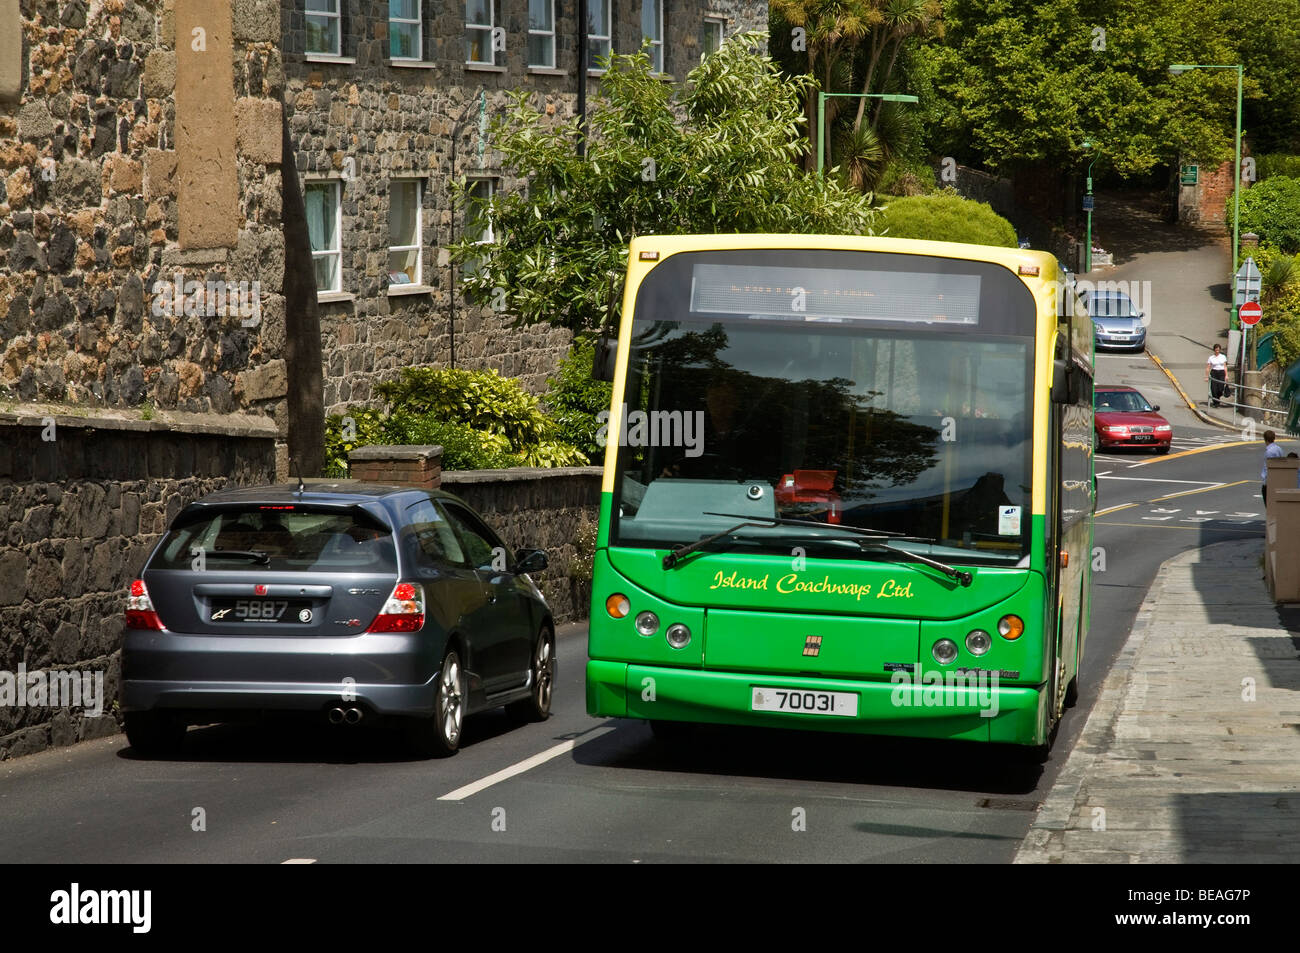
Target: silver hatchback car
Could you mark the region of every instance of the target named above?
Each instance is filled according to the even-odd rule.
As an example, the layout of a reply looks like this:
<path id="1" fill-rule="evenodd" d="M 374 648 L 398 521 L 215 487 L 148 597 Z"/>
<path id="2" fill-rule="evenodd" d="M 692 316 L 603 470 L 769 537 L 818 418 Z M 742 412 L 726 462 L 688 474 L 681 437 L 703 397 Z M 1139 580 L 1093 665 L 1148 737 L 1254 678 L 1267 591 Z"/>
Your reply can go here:
<path id="1" fill-rule="evenodd" d="M 1145 315 L 1137 309 L 1129 296 L 1121 291 L 1083 291 L 1082 296 L 1094 325 L 1096 349 L 1115 349 L 1141 351 L 1145 349 L 1147 331 Z"/>
<path id="2" fill-rule="evenodd" d="M 556 665 L 554 625 L 549 607 L 527 573 L 547 568 L 542 550 L 509 551 L 470 506 L 451 494 L 395 486 L 319 484 L 308 487 L 231 488 L 184 507 L 130 588 L 124 633 L 122 703 L 129 744 L 145 756 L 175 752 L 190 725 L 239 720 L 274 712 L 296 713 L 340 726 L 381 721 L 402 725 L 412 745 L 423 755 L 448 755 L 458 749 L 464 716 L 501 705 L 525 721 L 548 717 Z"/>

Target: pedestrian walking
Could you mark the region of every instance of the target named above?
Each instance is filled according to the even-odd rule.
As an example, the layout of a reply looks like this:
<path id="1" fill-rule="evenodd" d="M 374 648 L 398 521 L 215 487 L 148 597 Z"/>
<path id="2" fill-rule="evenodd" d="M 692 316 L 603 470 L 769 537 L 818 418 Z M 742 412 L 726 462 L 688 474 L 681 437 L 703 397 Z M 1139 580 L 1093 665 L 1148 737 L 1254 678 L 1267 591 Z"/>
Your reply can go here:
<path id="1" fill-rule="evenodd" d="M 1276 435 L 1274 431 L 1266 430 L 1263 435 L 1265 445 L 1264 462 L 1261 472 L 1262 491 L 1261 495 L 1266 505 L 1267 463 L 1269 459 L 1283 458 L 1285 454 L 1281 447 L 1276 442 Z"/>
<path id="2" fill-rule="evenodd" d="M 1226 374 L 1227 358 L 1219 344 L 1214 344 L 1213 352 L 1208 358 L 1206 368 L 1206 379 L 1210 384 L 1211 407 L 1222 407 L 1221 401 L 1226 387 Z"/>

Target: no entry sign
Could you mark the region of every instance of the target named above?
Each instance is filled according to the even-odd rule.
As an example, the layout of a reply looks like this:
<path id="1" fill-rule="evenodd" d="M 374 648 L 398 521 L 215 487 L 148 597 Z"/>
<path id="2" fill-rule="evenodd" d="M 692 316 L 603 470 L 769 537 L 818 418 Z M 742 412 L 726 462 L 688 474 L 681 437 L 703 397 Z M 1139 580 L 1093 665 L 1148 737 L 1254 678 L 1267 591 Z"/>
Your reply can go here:
<path id="1" fill-rule="evenodd" d="M 1239 312 L 1239 317 L 1243 325 L 1252 326 L 1259 322 L 1262 317 L 1262 307 L 1256 302 L 1246 302 L 1241 305 Z"/>

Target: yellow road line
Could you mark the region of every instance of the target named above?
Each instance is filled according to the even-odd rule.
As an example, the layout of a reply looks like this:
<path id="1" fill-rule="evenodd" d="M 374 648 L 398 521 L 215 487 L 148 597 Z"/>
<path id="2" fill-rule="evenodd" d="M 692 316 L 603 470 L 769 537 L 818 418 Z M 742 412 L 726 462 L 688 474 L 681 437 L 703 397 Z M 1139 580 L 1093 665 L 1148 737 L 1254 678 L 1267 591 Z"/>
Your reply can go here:
<path id="1" fill-rule="evenodd" d="M 1158 502 L 1188 495 L 1213 491 L 1245 484 L 1252 481 L 1243 480 L 1232 483 L 1221 484 L 1214 486 L 1198 489 L 1183 491 L 1153 499 L 1149 502 Z"/>
<path id="2" fill-rule="evenodd" d="M 1109 508 L 1095 513 L 1093 517 L 1097 517 L 1120 511 L 1124 509 L 1134 507 L 1141 504 L 1137 502 L 1132 502 Z"/>
<path id="3" fill-rule="evenodd" d="M 1157 458 L 1133 465 L 1129 469 L 1141 467 L 1156 463 L 1182 458 L 1192 455 L 1225 448 L 1254 445 L 1258 444 L 1262 447 L 1262 439 L 1252 441 L 1239 441 L 1227 442 L 1164 455 Z"/>

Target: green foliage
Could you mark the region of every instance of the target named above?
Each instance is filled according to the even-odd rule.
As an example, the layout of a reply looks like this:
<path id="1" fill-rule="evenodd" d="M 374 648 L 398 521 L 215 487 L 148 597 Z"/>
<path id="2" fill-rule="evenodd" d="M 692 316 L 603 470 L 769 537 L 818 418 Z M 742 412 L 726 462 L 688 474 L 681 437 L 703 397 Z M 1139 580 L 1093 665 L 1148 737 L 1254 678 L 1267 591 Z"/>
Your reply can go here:
<path id="1" fill-rule="evenodd" d="M 935 173 L 929 163 L 923 160 L 909 160 L 902 158 L 895 158 L 887 163 L 877 183 L 877 195 L 881 197 L 888 196 L 911 196 L 932 194 L 938 189 Z"/>
<path id="2" fill-rule="evenodd" d="M 1288 255 L 1300 251 L 1300 178 L 1278 175 L 1274 175 L 1242 191 L 1240 197 L 1240 231 L 1258 233 L 1261 242 L 1275 245 Z M 1229 195 L 1226 208 L 1227 220 L 1231 222 L 1233 210 L 1233 197 Z"/>
<path id="3" fill-rule="evenodd" d="M 527 393 L 516 379 L 503 377 L 497 370 L 474 371 L 420 367 L 402 369 L 398 378 L 376 384 L 375 393 L 392 405 L 394 412 L 401 411 L 416 415 L 428 415 L 439 420 L 454 420 L 484 432 L 503 436 L 513 447 L 536 444 L 555 436 L 555 426 L 542 411 L 537 398 Z"/>
<path id="4" fill-rule="evenodd" d="M 1295 258 L 1273 245 L 1262 244 L 1252 253 L 1263 276 L 1263 292 L 1261 298 L 1264 315 L 1258 326 L 1259 333 L 1276 332 L 1273 343 L 1279 367 L 1286 368 L 1300 358 L 1300 271 Z"/>
<path id="5" fill-rule="evenodd" d="M 388 443 L 384 433 L 385 415 L 378 410 L 367 408 L 348 408 L 347 413 L 327 416 L 325 426 L 325 462 L 321 472 L 324 477 L 345 477 L 348 472 L 348 452 L 360 446 Z"/>
<path id="6" fill-rule="evenodd" d="M 577 340 L 569 353 L 558 365 L 556 375 L 548 379 L 549 392 L 544 399 L 564 441 L 577 447 L 587 456 L 589 463 L 598 464 L 603 461 L 604 449 L 595 441 L 599 425 L 597 415 L 611 406 L 612 383 L 592 380 L 591 373 L 595 347 L 594 341 Z"/>
<path id="7" fill-rule="evenodd" d="M 1276 175 L 1300 178 L 1300 155 L 1279 153 L 1256 155 L 1256 174 L 1257 180 L 1263 180 Z"/>
<path id="8" fill-rule="evenodd" d="M 1246 37 L 1236 38 L 1240 6 L 1225 0 L 1114 0 L 1103 7 L 1089 0 L 952 0 L 944 5 L 945 38 L 928 44 L 917 67 L 920 83 L 933 91 L 921 104 L 928 126 L 935 131 L 933 151 L 996 170 L 1039 163 L 1077 167 L 1085 158 L 1082 142 L 1091 140 L 1100 159 L 1096 174 L 1108 167 L 1127 176 L 1144 174 L 1183 155 L 1210 164 L 1232 155 L 1237 79 L 1235 70 L 1196 70 L 1172 77 L 1167 68 L 1174 63 L 1228 64 L 1241 62 Z M 1246 101 L 1259 97 L 1261 76 L 1246 69 Z M 1300 0 L 1280 0 L 1294 9 Z"/>
<path id="9" fill-rule="evenodd" d="M 530 91 L 517 91 L 507 112 L 495 122 L 491 136 L 505 169 L 529 182 L 528 189 L 495 194 L 489 208 L 496 241 L 480 246 L 467 237 L 449 247 L 454 261 L 478 263 L 462 277 L 467 294 L 500 300 L 517 325 L 549 322 L 582 333 L 617 325 L 629 240 L 636 235 L 710 233 L 775 233 L 870 234 L 874 215 L 869 197 L 805 173 L 797 166 L 807 147 L 801 129 L 807 78 L 785 79 L 767 56 L 751 51 L 763 34 L 734 35 L 690 73 L 681 89 L 653 75 L 645 54 L 611 56 L 590 109 L 586 159 L 577 158 L 578 120 L 556 121 L 534 107 Z"/>
<path id="10" fill-rule="evenodd" d="M 425 368 L 404 368 L 397 379 L 377 384 L 374 392 L 392 405 L 389 414 L 370 408 L 349 408 L 345 415 L 331 415 L 326 422 L 326 476 L 343 476 L 347 471 L 347 452 L 355 447 L 373 444 L 416 445 L 441 445 L 444 451 L 442 465 L 445 470 L 504 468 L 518 466 L 553 467 L 586 464 L 586 454 L 563 439 L 560 428 L 543 410 L 537 398 L 525 392 L 517 380 L 502 377 L 496 370 L 472 371 Z"/>
<path id="11" fill-rule="evenodd" d="M 883 212 L 883 226 L 890 237 L 959 242 L 1017 248 L 1016 232 L 1010 222 L 995 213 L 988 204 L 962 198 L 950 189 L 937 194 L 895 199 L 886 206 Z"/>

